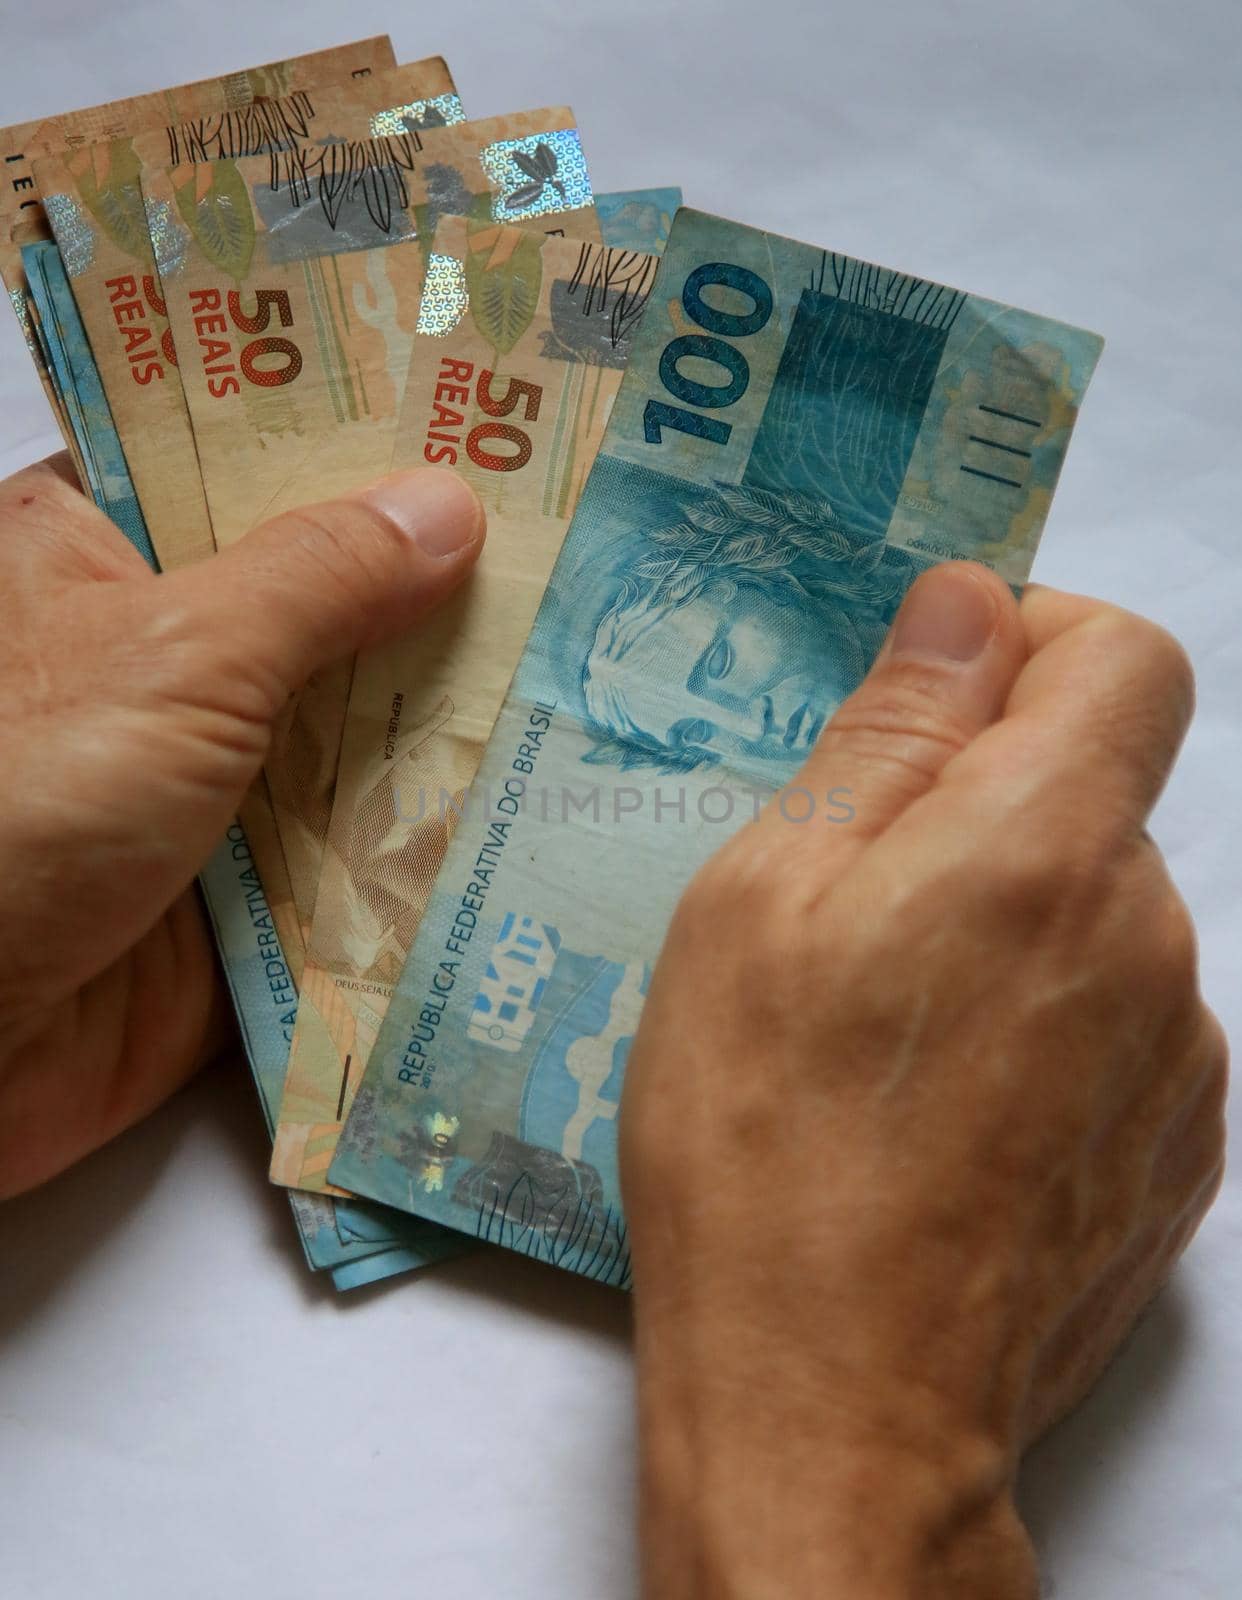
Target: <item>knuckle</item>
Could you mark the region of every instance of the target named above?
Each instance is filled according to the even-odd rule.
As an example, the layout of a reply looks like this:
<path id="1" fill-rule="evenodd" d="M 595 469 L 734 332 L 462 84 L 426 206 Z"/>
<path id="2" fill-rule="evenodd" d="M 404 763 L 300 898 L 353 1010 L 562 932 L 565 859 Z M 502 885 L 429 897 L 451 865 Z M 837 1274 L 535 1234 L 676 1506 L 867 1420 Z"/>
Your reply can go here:
<path id="1" fill-rule="evenodd" d="M 816 892 L 816 882 L 808 881 L 802 862 L 784 846 L 783 841 L 761 825 L 751 823 L 742 829 L 699 868 L 682 894 L 674 920 L 679 933 L 718 939 L 722 930 L 745 929 L 752 948 L 766 950 L 764 930 L 771 931 L 778 918 L 783 922 L 794 916 L 801 902 Z"/>
<path id="2" fill-rule="evenodd" d="M 1184 647 L 1169 631 L 1151 620 L 1118 608 L 1108 608 L 1097 621 L 1106 657 L 1114 662 L 1120 694 L 1124 696 L 1128 715 L 1119 720 L 1120 731 L 1127 736 L 1127 744 L 1135 745 L 1135 734 L 1146 734 L 1172 722 L 1179 730 L 1189 722 L 1195 704 L 1195 678 L 1192 664 Z"/>
<path id="3" fill-rule="evenodd" d="M 337 521 L 349 529 L 352 545 L 370 561 L 389 571 L 395 563 L 408 563 L 414 543 L 408 532 L 390 512 L 368 500 L 353 499 L 337 503 Z"/>
<path id="4" fill-rule="evenodd" d="M 997 842 L 986 874 L 989 897 L 1003 919 L 1011 919 L 1017 928 L 1046 923 L 1067 913 L 1073 905 L 1098 904 L 1102 895 L 1108 893 L 1113 869 L 1112 852 L 1086 830 L 1058 826 L 1035 836 L 1021 832 Z"/>
<path id="5" fill-rule="evenodd" d="M 682 925 L 714 927 L 748 913 L 753 914 L 765 897 L 765 881 L 757 860 L 760 850 L 736 850 L 731 841 L 697 870 L 683 893 L 677 910 L 677 920 Z"/>
<path id="6" fill-rule="evenodd" d="M 1145 833 L 1120 854 L 1116 882 L 1114 926 L 1128 956 L 1127 967 L 1137 988 L 1150 1002 L 1160 1005 L 1184 1036 L 1198 1038 L 1203 1007 L 1199 982 L 1199 947 L 1197 930 L 1191 912 L 1172 879 L 1162 854 Z"/>
<path id="7" fill-rule="evenodd" d="M 1223 1087 L 1227 1086 L 1230 1069 L 1231 1052 L 1225 1028 L 1214 1011 L 1205 1006 L 1204 1011 L 1205 1026 L 1208 1034 L 1207 1054 L 1213 1070 Z"/>
<path id="8" fill-rule="evenodd" d="M 297 548 L 297 553 L 302 562 L 311 566 L 334 582 L 348 588 L 357 571 L 359 548 L 356 518 L 342 514 L 337 504 L 329 502 L 321 505 L 302 508 L 289 514 L 284 523 L 285 531 Z"/>
<path id="9" fill-rule="evenodd" d="M 684 935 L 687 931 L 693 932 L 700 926 L 710 926 L 726 908 L 728 903 L 724 890 L 723 876 L 715 856 L 697 871 L 683 890 L 675 910 L 669 935 Z"/>
<path id="10" fill-rule="evenodd" d="M 821 737 L 820 750 L 829 758 L 838 751 L 905 770 L 923 779 L 935 776 L 947 760 L 968 745 L 974 731 L 967 719 L 947 703 L 939 674 L 917 662 L 891 662 L 877 678 L 867 683 L 841 705 Z"/>
<path id="11" fill-rule="evenodd" d="M 1223 1159 L 1225 1133 L 1225 1122 L 1230 1076 L 1230 1051 L 1226 1033 L 1218 1017 L 1206 1006 L 1202 1006 L 1202 1017 L 1204 1036 L 1203 1054 L 1205 1063 L 1209 1097 L 1219 1125 L 1220 1148 Z"/>
<path id="12" fill-rule="evenodd" d="M 379 584 L 392 573 L 398 562 L 408 555 L 409 541 L 393 520 L 381 510 L 364 501 L 344 499 L 301 508 L 288 514 L 282 521 L 286 535 L 294 542 L 302 567 L 319 574 L 324 583 L 355 600 L 374 595 Z"/>
<path id="13" fill-rule="evenodd" d="M 1154 679 L 1165 686 L 1166 694 L 1184 705 L 1188 713 L 1193 706 L 1195 691 L 1195 674 L 1190 658 L 1182 644 L 1166 629 L 1146 618 L 1123 612 L 1116 626 L 1124 632 L 1130 651 L 1146 661 Z"/>
<path id="14" fill-rule="evenodd" d="M 1170 883 L 1158 907 L 1154 907 L 1146 927 L 1151 960 L 1166 985 L 1176 994 L 1184 994 L 1197 1000 L 1199 960 L 1198 936 L 1193 919 L 1184 901 Z"/>

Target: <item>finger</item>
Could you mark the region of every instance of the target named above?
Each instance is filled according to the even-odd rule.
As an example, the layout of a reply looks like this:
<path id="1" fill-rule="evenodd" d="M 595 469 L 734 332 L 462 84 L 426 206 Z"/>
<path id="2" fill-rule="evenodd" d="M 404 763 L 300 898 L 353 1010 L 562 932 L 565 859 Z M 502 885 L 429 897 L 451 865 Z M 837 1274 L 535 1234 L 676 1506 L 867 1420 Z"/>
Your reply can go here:
<path id="1" fill-rule="evenodd" d="M 46 457 L 42 465 L 62 479 L 66 486 L 78 493 L 82 493 L 82 486 L 71 456 L 67 449 Z"/>
<path id="2" fill-rule="evenodd" d="M 423 469 L 392 475 L 351 496 L 281 515 L 247 535 L 240 543 L 210 561 L 162 579 L 164 618 L 175 616 L 196 637 L 230 658 L 242 648 L 257 681 L 268 680 L 274 710 L 319 667 L 404 630 L 446 598 L 470 571 L 485 539 L 484 515 L 478 498 L 461 478 L 446 470 Z"/>
<path id="3" fill-rule="evenodd" d="M 1019 607 L 1031 654 L 1043 648 L 1061 633 L 1095 615 L 1104 607 L 1104 603 L 1095 598 L 1053 588 L 1049 586 L 1032 582 L 1024 590 Z"/>
<path id="4" fill-rule="evenodd" d="M 794 784 L 820 800 L 829 795 L 840 810 L 852 812 L 849 828 L 834 833 L 834 853 L 853 854 L 885 830 L 910 804 L 934 785 L 946 764 L 999 715 L 1025 657 L 1025 642 L 1016 603 L 1006 584 L 990 570 L 973 563 L 949 563 L 921 574 L 904 599 L 884 646 L 862 686 L 836 711 Z M 780 818 L 784 814 L 780 805 L 768 808 L 764 818 Z"/>
<path id="5" fill-rule="evenodd" d="M 115 580 L 147 573 L 145 563 L 108 517 L 81 493 L 66 452 L 25 468 L 0 483 L 0 514 L 6 534 L 0 544 L 0 569 L 7 590 L 36 584 L 41 588 L 56 582 Z"/>
<path id="6" fill-rule="evenodd" d="M 955 765 L 954 780 L 969 789 L 997 826 L 1012 832 L 1037 810 L 1046 826 L 1088 820 L 1130 833 L 1142 829 L 1166 781 L 1194 710 L 1194 680 L 1189 660 L 1179 644 L 1157 625 L 1107 604 L 1036 587 L 1023 599 L 1021 614 L 1031 653 L 1010 694 L 1003 717 Z"/>

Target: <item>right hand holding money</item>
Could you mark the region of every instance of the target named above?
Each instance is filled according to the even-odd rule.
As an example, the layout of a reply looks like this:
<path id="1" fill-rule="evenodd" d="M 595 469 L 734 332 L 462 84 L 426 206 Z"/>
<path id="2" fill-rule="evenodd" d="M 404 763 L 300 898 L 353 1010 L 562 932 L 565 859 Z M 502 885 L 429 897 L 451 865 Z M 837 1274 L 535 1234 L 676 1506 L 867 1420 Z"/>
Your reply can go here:
<path id="1" fill-rule="evenodd" d="M 620 1149 L 636 1291 L 647 1594 L 685 1599 L 782 1594 L 1024 1600 L 1037 1592 L 1033 1556 L 1012 1504 L 1019 1451 L 1086 1392 L 1195 1232 L 1221 1180 L 1226 1052 L 1220 1028 L 1199 997 L 1193 927 L 1145 827 L 1189 718 L 1193 691 L 1185 655 L 1160 629 L 1106 605 L 1038 588 L 1016 605 L 1004 583 L 980 567 L 938 567 L 916 583 L 869 678 L 833 719 L 796 783 L 848 799 L 849 822 L 793 824 L 774 803 L 699 871 L 669 930 L 628 1068 Z"/>

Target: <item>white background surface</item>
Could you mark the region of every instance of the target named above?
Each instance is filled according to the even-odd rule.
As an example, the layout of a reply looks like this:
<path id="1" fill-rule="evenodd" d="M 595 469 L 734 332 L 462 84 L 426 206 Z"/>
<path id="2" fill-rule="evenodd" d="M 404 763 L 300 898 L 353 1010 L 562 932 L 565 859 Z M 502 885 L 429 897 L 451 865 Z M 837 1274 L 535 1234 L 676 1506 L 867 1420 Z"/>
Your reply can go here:
<path id="1" fill-rule="evenodd" d="M 1237 481 L 1242 354 L 1238 158 L 1241 25 L 1235 3 L 1127 4 L 1119 0 L 914 0 L 907 5 L 718 0 L 426 5 L 162 1 L 158 4 L 2 0 L 0 122 L 16 121 L 388 29 L 403 60 L 442 51 L 473 115 L 567 101 L 576 107 L 599 189 L 680 181 L 690 203 L 1093 327 L 1110 341 L 1073 445 L 1036 572 L 1044 581 L 1104 594 L 1158 618 L 1188 642 L 1201 676 L 1200 718 L 1154 828 L 1200 921 L 1207 993 L 1239 1039 L 1242 919 L 1235 845 L 1242 822 L 1242 594 Z M 267 1188 L 260 1114 L 240 1065 L 202 1081 L 150 1123 L 53 1185 L 0 1211 L 0 1594 L 22 1600 L 391 1597 L 439 1593 L 471 1600 L 620 1600 L 633 1595 L 631 1386 L 626 1304 L 618 1296 L 515 1260 L 490 1257 L 340 1299 L 303 1271 L 283 1196 Z M 1066 1600 L 1194 1600 L 1242 1593 L 1242 1180 L 1235 1178 L 1175 1282 L 1086 1408 L 1036 1453 L 1023 1487 L 1052 1593 Z M 0 316 L 0 469 L 11 470 L 58 442 L 13 323 Z"/>

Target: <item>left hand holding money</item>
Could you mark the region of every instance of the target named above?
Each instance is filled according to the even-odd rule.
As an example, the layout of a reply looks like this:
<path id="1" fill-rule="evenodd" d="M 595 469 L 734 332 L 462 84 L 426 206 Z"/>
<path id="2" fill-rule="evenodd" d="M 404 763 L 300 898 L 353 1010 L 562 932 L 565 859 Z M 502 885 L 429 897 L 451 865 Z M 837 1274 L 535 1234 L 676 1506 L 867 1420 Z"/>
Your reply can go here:
<path id="1" fill-rule="evenodd" d="M 690 885 L 666 939 L 627 1072 L 620 1151 L 636 1292 L 647 1595 L 688 1600 L 790 1595 L 1027 1600 L 1037 1592 L 1034 1558 L 1011 1498 L 1020 1450 L 1085 1393 L 1192 1236 L 1216 1192 L 1222 1170 L 1225 1045 L 1199 994 L 1193 927 L 1145 827 L 1189 718 L 1193 690 L 1184 654 L 1161 630 L 1106 605 L 1034 588 L 1019 608 L 1000 579 L 973 565 L 935 568 L 913 586 L 870 677 L 830 723 L 797 782 L 817 798 L 814 819 L 796 826 L 775 803 L 727 844 Z M 853 820 L 828 825 L 825 792 L 848 798 Z"/>
<path id="2" fill-rule="evenodd" d="M 71 487 L 69 469 L 54 461 L 31 467 L 0 484 L 0 691 L 5 709 L 0 744 L 7 781 L 0 859 L 10 914 L 0 935 L 0 1199 L 41 1182 L 134 1122 L 175 1089 L 227 1035 L 211 946 L 191 884 L 265 759 L 273 718 L 316 668 L 399 632 L 441 601 L 467 575 L 483 543 L 483 511 L 461 479 L 441 470 L 396 474 L 349 498 L 282 515 L 224 554 L 182 572 L 156 578 L 108 519 Z"/>

